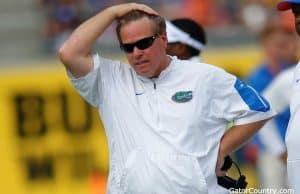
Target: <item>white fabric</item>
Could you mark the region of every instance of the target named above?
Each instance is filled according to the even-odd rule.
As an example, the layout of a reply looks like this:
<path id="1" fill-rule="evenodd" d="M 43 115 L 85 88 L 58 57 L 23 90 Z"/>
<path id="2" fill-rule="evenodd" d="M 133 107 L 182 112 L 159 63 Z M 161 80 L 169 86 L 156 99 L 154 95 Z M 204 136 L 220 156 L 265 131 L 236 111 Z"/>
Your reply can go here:
<path id="1" fill-rule="evenodd" d="M 280 73 L 272 82 L 267 88 L 264 92 L 263 94 L 269 101 L 272 105 L 272 106 L 277 112 L 281 112 L 283 111 L 289 106 L 292 93 L 292 90 L 291 90 L 293 82 L 294 72 L 296 67 L 294 66 Z"/>
<path id="2" fill-rule="evenodd" d="M 292 87 L 293 92 L 290 105 L 291 115 L 287 131 L 286 138 L 286 142 L 288 153 L 288 174 L 289 182 L 292 188 L 295 189 L 295 193 L 300 193 L 300 186 L 299 182 L 300 176 L 300 63 L 298 63 L 298 64 L 295 71 L 293 82 L 293 89 Z"/>
<path id="3" fill-rule="evenodd" d="M 171 23 L 172 22 L 166 21 L 166 28 L 168 40 L 169 43 L 180 42 L 184 44 L 188 45 L 196 49 L 201 50 L 203 49 L 204 45 L 199 41 L 193 38 L 187 33 L 183 31 Z"/>
<path id="4" fill-rule="evenodd" d="M 220 140 L 224 132 L 228 122 L 232 121 L 236 124 L 245 124 L 265 119 L 275 115 L 272 110 L 265 112 L 252 111 L 243 100 L 235 88 L 236 77 L 216 67 L 206 64 L 179 60 L 173 56 L 170 64 L 160 75 L 157 79 L 150 79 L 136 75 L 135 71 L 128 65 L 102 58 L 96 55 L 93 63 L 99 66 L 87 75 L 78 79 L 71 79 L 73 84 L 80 94 L 91 104 L 98 107 L 99 113 L 104 124 L 108 141 L 110 157 L 110 171 L 108 183 L 108 193 L 115 194 L 121 193 L 140 194 L 185 194 L 189 193 L 198 194 L 216 194 L 229 193 L 225 189 L 217 185 L 215 169 Z M 192 91 L 192 99 L 184 103 L 179 103 L 173 100 L 174 94 L 181 91 Z"/>
<path id="5" fill-rule="evenodd" d="M 286 147 L 284 141 L 281 137 L 276 125 L 276 124 L 273 119 L 272 119 L 265 124 L 258 133 L 260 139 L 262 143 L 265 147 L 265 150 L 261 152 L 263 152 L 270 153 L 277 157 L 278 157 L 286 151 Z"/>
<path id="6" fill-rule="evenodd" d="M 300 161 L 299 159 L 297 160 L 288 159 L 287 163 L 288 179 L 289 184 L 290 188 L 294 189 L 294 192 L 295 194 L 299 194 L 300 192 L 299 176 L 300 170 Z M 298 148 L 299 150 L 299 147 Z"/>
<path id="7" fill-rule="evenodd" d="M 198 63 L 202 62 L 200 57 L 198 56 L 194 56 L 188 59 L 188 60 L 192 62 L 200 62 Z"/>
<path id="8" fill-rule="evenodd" d="M 276 112 L 282 112 L 288 108 L 289 106 L 292 90 L 291 91 L 292 86 L 293 78 L 295 67 L 291 67 L 278 75 L 266 89 L 263 94 L 268 100 Z M 285 152 L 286 148 L 284 140 L 282 140 L 279 130 L 276 125 L 274 119 L 272 119 L 266 123 L 264 127 L 260 130 L 258 134 L 262 142 L 266 146 L 266 151 L 278 156 Z"/>
<path id="9" fill-rule="evenodd" d="M 278 191 L 283 188 L 288 188 L 287 179 L 287 172 L 286 165 L 281 159 L 274 155 L 267 152 L 263 152 L 265 153 L 261 153 L 259 158 L 257 162 L 259 178 L 260 182 L 260 188 L 268 188 L 277 189 Z"/>

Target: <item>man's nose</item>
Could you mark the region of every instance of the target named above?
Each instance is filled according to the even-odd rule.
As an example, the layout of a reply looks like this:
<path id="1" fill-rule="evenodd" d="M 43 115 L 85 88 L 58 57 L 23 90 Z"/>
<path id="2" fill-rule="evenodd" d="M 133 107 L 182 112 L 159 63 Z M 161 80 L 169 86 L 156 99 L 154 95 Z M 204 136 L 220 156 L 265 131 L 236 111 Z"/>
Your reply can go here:
<path id="1" fill-rule="evenodd" d="M 139 57 L 143 55 L 143 50 L 141 50 L 139 49 L 135 46 L 133 50 L 133 54 L 135 57 Z"/>

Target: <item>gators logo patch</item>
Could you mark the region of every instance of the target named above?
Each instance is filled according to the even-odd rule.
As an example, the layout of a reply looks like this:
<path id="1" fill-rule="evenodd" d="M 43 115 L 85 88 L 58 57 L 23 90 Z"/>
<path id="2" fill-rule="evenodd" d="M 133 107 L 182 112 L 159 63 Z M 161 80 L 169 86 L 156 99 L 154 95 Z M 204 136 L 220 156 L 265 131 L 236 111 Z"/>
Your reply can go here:
<path id="1" fill-rule="evenodd" d="M 193 97 L 192 91 L 179 91 L 181 92 L 177 92 L 172 96 L 172 100 L 175 102 L 180 103 L 184 103 L 190 101 Z"/>

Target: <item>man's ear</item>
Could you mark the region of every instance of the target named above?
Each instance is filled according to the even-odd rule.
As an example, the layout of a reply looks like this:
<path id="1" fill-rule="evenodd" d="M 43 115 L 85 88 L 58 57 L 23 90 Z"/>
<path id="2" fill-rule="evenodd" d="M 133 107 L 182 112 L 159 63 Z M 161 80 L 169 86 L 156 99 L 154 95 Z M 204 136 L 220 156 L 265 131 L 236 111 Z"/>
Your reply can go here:
<path id="1" fill-rule="evenodd" d="M 165 48 L 167 48 L 167 45 L 168 41 L 166 32 L 164 32 L 160 35 L 159 35 L 161 38 L 164 44 Z"/>

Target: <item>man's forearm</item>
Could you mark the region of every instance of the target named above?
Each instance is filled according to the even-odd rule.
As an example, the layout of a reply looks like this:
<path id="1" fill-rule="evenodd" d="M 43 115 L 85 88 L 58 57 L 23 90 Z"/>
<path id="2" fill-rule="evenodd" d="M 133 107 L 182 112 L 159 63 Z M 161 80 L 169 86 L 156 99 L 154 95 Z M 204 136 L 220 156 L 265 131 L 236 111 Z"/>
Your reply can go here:
<path id="1" fill-rule="evenodd" d="M 68 50 L 68 52 L 72 52 L 76 53 L 85 54 L 85 55 L 89 54 L 93 46 L 96 41 L 110 24 L 113 22 L 116 16 L 113 7 L 111 7 L 104 10 L 88 20 L 79 26 L 72 34 L 69 38 L 64 44 L 61 49 L 64 50 Z"/>
<path id="2" fill-rule="evenodd" d="M 243 125 L 239 125 L 231 127 L 224 135 L 221 140 L 220 145 L 220 152 L 225 156 L 237 149 L 244 143 L 252 136 L 265 124 L 267 120 L 263 120 L 257 122 Z"/>
<path id="3" fill-rule="evenodd" d="M 252 136 L 265 124 L 267 120 L 263 120 L 257 122 L 243 125 L 239 125 L 231 127 L 223 136 L 221 140 L 220 145 L 217 161 L 216 168 L 216 175 L 218 176 L 222 176 L 226 175 L 226 172 L 222 171 L 221 169 L 224 163 L 224 158 L 232 152 L 238 148 L 244 143 Z"/>
<path id="4" fill-rule="evenodd" d="M 64 43 L 60 49 L 59 54 L 60 54 L 60 58 L 64 64 L 71 72 L 75 76 L 80 76 L 84 75 L 89 72 L 92 68 L 91 55 L 91 51 L 96 41 L 101 35 L 104 31 L 114 20 L 116 16 L 113 7 L 110 7 L 101 12 L 88 20 L 79 26 L 71 35 L 68 40 Z"/>

